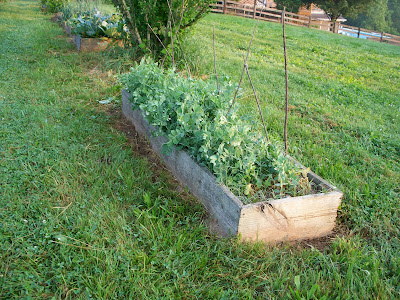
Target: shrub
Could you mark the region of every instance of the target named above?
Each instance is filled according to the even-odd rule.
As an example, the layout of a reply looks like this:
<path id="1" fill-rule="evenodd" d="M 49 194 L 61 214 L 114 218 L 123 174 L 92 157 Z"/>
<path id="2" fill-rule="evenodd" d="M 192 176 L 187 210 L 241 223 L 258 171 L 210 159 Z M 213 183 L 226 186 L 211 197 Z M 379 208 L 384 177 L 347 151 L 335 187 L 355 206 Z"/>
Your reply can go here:
<path id="1" fill-rule="evenodd" d="M 45 6 L 47 11 L 47 12 L 52 13 L 57 13 L 60 9 L 63 6 L 64 2 L 63 0 L 41 0 L 41 4 Z"/>
<path id="2" fill-rule="evenodd" d="M 139 45 L 152 53 L 154 57 L 158 57 L 163 48 L 162 43 L 167 47 L 171 41 L 171 36 L 170 27 L 172 27 L 173 36 L 181 23 L 180 29 L 186 28 L 192 25 L 200 19 L 209 10 L 209 6 L 215 0 L 165 0 L 161 1 L 153 0 L 146 1 L 134 0 L 112 0 L 115 6 L 119 9 L 127 23 L 131 35 L 133 40 L 133 44 Z M 171 14 L 168 3 L 171 5 Z M 154 35 L 157 34 L 158 38 Z"/>

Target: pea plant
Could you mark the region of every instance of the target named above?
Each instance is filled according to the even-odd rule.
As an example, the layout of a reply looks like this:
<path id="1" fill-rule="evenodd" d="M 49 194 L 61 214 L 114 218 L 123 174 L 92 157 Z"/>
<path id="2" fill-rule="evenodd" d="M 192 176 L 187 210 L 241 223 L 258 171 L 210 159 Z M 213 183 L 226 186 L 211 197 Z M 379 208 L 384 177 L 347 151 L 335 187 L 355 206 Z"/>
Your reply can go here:
<path id="1" fill-rule="evenodd" d="M 141 109 L 147 121 L 158 128 L 157 134 L 167 135 L 169 139 L 167 143 L 163 145 L 163 151 L 168 154 L 173 147 L 186 150 L 200 164 L 210 169 L 216 176 L 218 181 L 224 184 L 240 197 L 244 203 L 254 202 L 266 197 L 280 197 L 287 195 L 297 196 L 299 192 L 306 193 L 309 189 L 309 183 L 305 172 L 298 167 L 286 156 L 276 142 L 268 142 L 262 134 L 258 131 L 254 120 L 239 115 L 240 105 L 231 106 L 230 114 L 226 114 L 229 108 L 231 99 L 236 89 L 229 77 L 219 76 L 218 87 L 213 80 L 205 81 L 182 77 L 173 70 L 164 70 L 152 61 L 143 59 L 141 63 L 132 68 L 130 73 L 121 75 L 120 79 L 132 96 L 131 100 L 134 109 Z"/>

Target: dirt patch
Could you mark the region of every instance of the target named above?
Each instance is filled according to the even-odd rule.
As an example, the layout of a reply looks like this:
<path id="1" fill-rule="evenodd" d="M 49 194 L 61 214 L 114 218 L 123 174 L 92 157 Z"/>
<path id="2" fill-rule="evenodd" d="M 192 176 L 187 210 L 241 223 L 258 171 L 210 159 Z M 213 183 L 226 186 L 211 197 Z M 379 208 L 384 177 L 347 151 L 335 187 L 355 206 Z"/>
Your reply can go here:
<path id="1" fill-rule="evenodd" d="M 320 251 L 324 251 L 325 249 L 329 248 L 335 238 L 340 237 L 349 236 L 350 234 L 348 229 L 343 225 L 336 225 L 332 233 L 324 237 L 313 239 L 305 240 L 296 242 L 295 241 L 293 245 L 297 246 L 302 249 L 313 248 L 314 248 Z"/>
<path id="2" fill-rule="evenodd" d="M 108 113 L 113 116 L 115 121 L 113 125 L 114 128 L 124 133 L 127 138 L 132 149 L 135 154 L 143 158 L 145 158 L 155 167 L 159 170 L 159 169 L 166 170 L 162 163 L 158 154 L 153 151 L 149 143 L 145 137 L 138 134 L 133 124 L 128 120 L 125 117 L 119 109 L 108 110 Z"/>
<path id="3" fill-rule="evenodd" d="M 113 127 L 119 131 L 124 133 L 128 141 L 128 145 L 132 150 L 135 155 L 145 159 L 149 162 L 154 177 L 153 180 L 156 181 L 160 176 L 167 180 L 170 189 L 178 193 L 183 199 L 192 203 L 198 201 L 193 196 L 189 194 L 185 188 L 181 186 L 178 180 L 170 173 L 161 160 L 160 156 L 152 150 L 151 146 L 146 138 L 142 135 L 138 134 L 133 124 L 125 117 L 120 109 L 108 109 L 107 113 L 112 116 L 114 120 Z"/>

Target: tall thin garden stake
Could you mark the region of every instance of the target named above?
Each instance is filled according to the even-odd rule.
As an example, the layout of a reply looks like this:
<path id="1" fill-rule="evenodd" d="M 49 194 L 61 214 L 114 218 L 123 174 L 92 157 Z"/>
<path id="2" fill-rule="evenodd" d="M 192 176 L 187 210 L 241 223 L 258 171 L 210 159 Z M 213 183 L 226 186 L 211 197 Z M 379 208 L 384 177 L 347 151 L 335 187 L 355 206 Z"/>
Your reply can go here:
<path id="1" fill-rule="evenodd" d="M 184 51 L 180 42 L 180 40 L 178 36 L 177 40 L 184 59 L 187 70 L 189 77 L 192 77 L 191 74 L 190 68 L 185 55 Z"/>
<path id="2" fill-rule="evenodd" d="M 150 24 L 147 24 L 148 26 L 156 37 L 166 51 L 169 56 L 171 55 L 168 50 L 165 46 L 164 44 L 158 36 L 154 31 Z"/>
<path id="3" fill-rule="evenodd" d="M 244 65 L 242 70 L 241 77 L 239 82 L 238 87 L 235 93 L 234 98 L 226 115 L 227 116 L 232 108 L 235 102 L 243 77 L 245 70 L 245 66 L 247 63 L 248 58 L 250 51 L 252 43 L 256 30 L 257 27 L 259 22 L 259 18 L 258 16 L 257 22 L 254 28 L 253 33 L 249 46 L 248 51 L 246 56 Z"/>
<path id="4" fill-rule="evenodd" d="M 289 112 L 288 107 L 288 77 L 287 58 L 286 44 L 285 25 L 285 8 L 282 12 L 282 16 L 283 34 L 283 46 L 284 50 L 285 70 L 285 77 L 286 89 L 285 114 L 284 133 L 285 153 L 285 155 L 287 155 L 288 149 L 287 135 L 288 115 Z"/>
<path id="5" fill-rule="evenodd" d="M 217 70 L 216 65 L 216 60 L 215 43 L 215 26 L 213 23 L 213 46 L 214 62 L 214 68 L 216 80 L 217 88 L 219 94 L 219 86 Z"/>
<path id="6" fill-rule="evenodd" d="M 268 143 L 270 142 L 268 134 L 265 123 L 260 105 L 255 88 L 254 86 L 249 72 L 247 63 L 245 58 L 243 54 L 244 64 L 244 66 L 253 91 L 257 104 L 259 112 L 262 122 L 263 127 Z"/>
<path id="7" fill-rule="evenodd" d="M 172 66 L 173 70 L 175 68 L 174 53 L 174 45 L 173 34 L 172 23 L 170 20 L 169 24 L 171 37 L 171 44 L 172 60 Z"/>
<path id="8" fill-rule="evenodd" d="M 178 26 L 176 26 L 175 18 L 174 17 L 172 13 L 171 5 L 169 1 L 170 0 L 167 0 L 167 2 L 172 19 L 174 26 L 175 30 L 176 28 L 175 35 L 172 39 L 172 43 L 176 38 L 177 41 L 183 56 L 189 77 L 191 77 L 190 67 L 189 66 L 184 52 L 178 35 L 181 25 L 183 19 L 184 11 L 184 1 L 182 1 L 182 5 L 180 21 Z M 166 57 L 166 56 L 165 56 L 162 61 L 162 66 Z"/>

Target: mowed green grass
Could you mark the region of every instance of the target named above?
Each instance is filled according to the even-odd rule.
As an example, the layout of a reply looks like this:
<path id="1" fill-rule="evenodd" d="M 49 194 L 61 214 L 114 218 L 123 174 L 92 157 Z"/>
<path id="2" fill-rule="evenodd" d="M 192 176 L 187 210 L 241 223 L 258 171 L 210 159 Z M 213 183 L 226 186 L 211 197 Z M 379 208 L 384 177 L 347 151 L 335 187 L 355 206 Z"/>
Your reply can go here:
<path id="1" fill-rule="evenodd" d="M 381 246 L 390 244 L 394 251 L 398 251 L 400 230 L 400 124 L 400 47 L 333 34 L 316 30 L 287 26 L 287 42 L 289 81 L 289 152 L 305 165 L 344 191 L 343 203 L 339 215 L 339 221 L 351 230 L 363 235 L 366 243 L 375 243 Z M 213 14 L 208 16 L 185 36 L 185 53 L 198 75 L 210 74 L 213 78 L 213 23 L 215 27 L 216 56 L 218 72 L 231 76 L 235 83 L 239 81 L 243 63 L 243 54 L 246 54 L 256 20 Z M 282 29 L 281 24 L 259 22 L 248 63 L 251 76 L 261 101 L 268 128 L 271 134 L 283 141 L 283 131 L 285 96 L 285 86 Z M 255 99 L 245 75 L 242 96 L 239 101 L 243 106 L 243 113 L 258 116 Z"/>
<path id="2" fill-rule="evenodd" d="M 205 211 L 193 199 L 181 196 L 164 171 L 155 171 L 150 162 L 133 152 L 123 134 L 113 129 L 114 118 L 105 112 L 109 108 L 97 102 L 119 95 L 113 72 L 103 67 L 110 63 L 108 58 L 100 54 L 77 53 L 58 27 L 41 14 L 36 1 L 17 0 L 0 5 L 0 299 L 197 299 L 280 299 L 285 298 L 392 299 L 400 297 L 399 278 L 400 262 L 398 232 L 398 210 L 395 186 L 398 173 L 398 155 L 385 158 L 380 154 L 370 155 L 371 148 L 363 149 L 373 160 L 367 170 L 376 173 L 375 181 L 363 171 L 366 165 L 358 163 L 362 147 L 357 141 L 362 136 L 354 136 L 343 129 L 328 129 L 323 121 L 299 116 L 291 121 L 291 145 L 297 145 L 299 158 L 343 189 L 346 194 L 340 223 L 352 230 L 346 236 L 334 238 L 331 244 L 322 250 L 307 246 L 293 245 L 268 246 L 239 243 L 236 239 L 220 239 L 208 234 L 203 222 Z M 339 174 L 330 170 L 332 153 L 339 151 L 335 143 L 344 143 L 340 137 L 347 135 L 348 146 L 342 148 L 333 163 L 350 165 L 346 158 L 352 158 L 355 165 Z M 390 47 L 375 53 L 387 62 L 397 58 Z M 283 114 L 277 98 L 270 106 L 277 118 Z M 203 27 L 207 35 L 211 16 L 197 26 L 197 35 Z M 360 182 L 352 188 L 351 183 L 358 179 L 370 184 L 368 197 Z M 376 131 L 378 139 L 389 133 L 396 146 L 396 131 L 389 132 Z M 399 106 L 380 112 L 382 120 Z M 343 118 L 350 127 L 356 121 L 343 113 Z M 270 131 L 277 135 L 280 121 L 276 120 Z M 390 164 L 393 177 L 383 175 L 383 162 L 388 173 Z M 377 122 L 378 115 L 371 122 L 362 117 L 360 124 Z M 303 115 L 309 110 L 297 104 Z M 264 91 L 274 91 L 271 82 Z M 281 86 L 275 86 L 275 93 L 280 94 Z M 231 21 L 226 17 L 226 31 Z M 322 112 L 314 117 L 326 118 Z M 248 35 L 243 32 L 243 45 Z M 319 108 L 325 112 L 325 102 Z M 372 52 L 372 44 L 365 47 Z M 326 142 L 329 136 L 333 144 Z M 219 52 L 224 47 L 219 43 Z"/>

